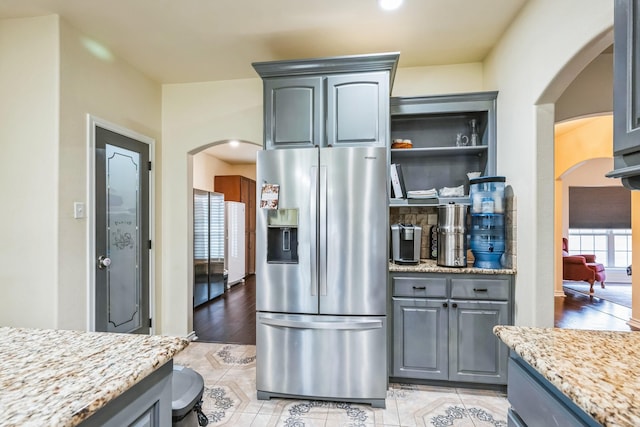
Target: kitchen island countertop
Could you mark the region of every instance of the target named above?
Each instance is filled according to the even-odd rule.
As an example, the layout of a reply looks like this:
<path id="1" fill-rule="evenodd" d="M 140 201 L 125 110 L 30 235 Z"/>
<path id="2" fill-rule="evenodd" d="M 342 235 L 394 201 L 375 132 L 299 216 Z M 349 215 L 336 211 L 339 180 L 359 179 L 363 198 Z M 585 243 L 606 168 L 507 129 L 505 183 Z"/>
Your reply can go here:
<path id="1" fill-rule="evenodd" d="M 448 267 L 438 266 L 436 260 L 432 259 L 421 259 L 419 264 L 396 264 L 392 262 L 389 263 L 389 272 L 406 272 L 429 273 L 442 273 L 465 274 L 485 274 L 489 275 L 508 274 L 514 274 L 516 273 L 515 269 L 506 268 L 496 269 L 489 269 L 477 268 L 469 266 L 460 268 L 461 267 Z M 472 266 L 472 263 L 467 264 Z"/>
<path id="2" fill-rule="evenodd" d="M 579 407 L 601 424 L 607 426 L 640 426 L 640 374 L 640 332 L 623 332 L 521 327 L 511 326 L 495 326 L 494 333 L 518 355 Z"/>
<path id="3" fill-rule="evenodd" d="M 27 329 L 2 327 L 0 331 L 0 417 L 2 425 L 16 426 L 35 425 L 76 426 L 169 361 L 188 345 L 188 341 L 181 338 L 170 337 L 56 330 Z"/>

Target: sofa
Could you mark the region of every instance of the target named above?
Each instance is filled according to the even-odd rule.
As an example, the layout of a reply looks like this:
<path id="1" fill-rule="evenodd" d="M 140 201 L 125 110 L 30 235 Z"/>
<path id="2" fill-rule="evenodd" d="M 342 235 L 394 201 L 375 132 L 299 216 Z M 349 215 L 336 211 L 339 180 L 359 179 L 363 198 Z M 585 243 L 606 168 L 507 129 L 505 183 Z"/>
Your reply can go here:
<path id="1" fill-rule="evenodd" d="M 595 255 L 589 254 L 569 255 L 568 248 L 568 239 L 562 238 L 563 270 L 563 280 L 582 281 L 587 281 L 590 285 L 590 293 L 594 293 L 594 282 L 600 282 L 602 288 L 605 288 L 606 273 L 603 264 L 597 263 Z"/>

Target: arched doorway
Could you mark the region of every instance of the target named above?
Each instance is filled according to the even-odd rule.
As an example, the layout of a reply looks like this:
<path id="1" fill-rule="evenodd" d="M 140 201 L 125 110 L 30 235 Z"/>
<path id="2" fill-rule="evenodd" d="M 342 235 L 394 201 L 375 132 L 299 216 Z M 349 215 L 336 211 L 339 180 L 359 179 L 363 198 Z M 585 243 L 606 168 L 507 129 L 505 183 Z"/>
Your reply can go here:
<path id="1" fill-rule="evenodd" d="M 255 344 L 255 276 L 251 270 L 244 268 L 244 259 L 250 258 L 248 241 L 246 234 L 234 232 L 233 220 L 243 224 L 250 219 L 250 207 L 234 201 L 234 195 L 227 193 L 213 182 L 220 179 L 235 178 L 254 183 L 256 153 L 262 146 L 248 141 L 220 140 L 198 148 L 190 153 L 193 199 L 190 221 L 193 277 L 193 313 L 193 331 L 199 341 L 241 344 Z M 242 249 L 242 269 L 237 268 L 237 248 Z"/>

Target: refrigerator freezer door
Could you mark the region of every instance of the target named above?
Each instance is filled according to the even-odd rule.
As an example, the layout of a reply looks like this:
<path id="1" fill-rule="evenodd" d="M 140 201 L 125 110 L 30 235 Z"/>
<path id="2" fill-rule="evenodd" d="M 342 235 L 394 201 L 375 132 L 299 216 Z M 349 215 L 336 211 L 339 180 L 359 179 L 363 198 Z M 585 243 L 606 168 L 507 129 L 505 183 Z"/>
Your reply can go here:
<path id="1" fill-rule="evenodd" d="M 388 238 L 387 178 L 386 147 L 353 147 L 337 148 L 320 149 L 320 194 L 319 209 L 320 239 L 319 250 L 320 282 L 320 314 L 355 315 L 382 315 L 386 314 Z"/>
<path id="2" fill-rule="evenodd" d="M 259 398 L 283 396 L 366 402 L 376 407 L 384 407 L 387 385 L 387 361 L 386 342 L 387 330 L 385 317 L 363 317 L 323 316 L 258 313 L 257 320 L 256 384 Z"/>
<path id="3" fill-rule="evenodd" d="M 317 262 L 316 241 L 317 209 L 312 208 L 317 205 L 318 171 L 318 148 L 308 148 L 304 149 L 291 149 L 259 151 L 257 157 L 257 180 L 256 249 L 256 311 L 300 313 L 318 313 L 317 281 Z M 260 209 L 261 189 L 263 184 L 279 184 L 278 209 L 298 209 L 297 247 L 298 263 L 267 263 L 267 245 L 268 209 Z"/>

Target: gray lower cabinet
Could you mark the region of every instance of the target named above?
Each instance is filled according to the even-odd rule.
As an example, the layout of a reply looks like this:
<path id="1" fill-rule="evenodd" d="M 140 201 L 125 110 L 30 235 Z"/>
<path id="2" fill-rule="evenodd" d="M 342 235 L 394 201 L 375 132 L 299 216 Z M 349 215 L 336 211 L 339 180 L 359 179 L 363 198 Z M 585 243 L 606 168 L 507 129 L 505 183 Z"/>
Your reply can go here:
<path id="1" fill-rule="evenodd" d="M 508 399 L 511 406 L 508 415 L 508 427 L 556 427 L 579 426 L 601 426 L 598 422 L 568 398 L 564 394 L 520 357 L 513 353 L 509 361 Z"/>
<path id="2" fill-rule="evenodd" d="M 393 313 L 394 324 L 393 329 L 393 376 L 411 378 L 448 380 L 448 312 L 446 300 L 400 298 L 393 297 L 393 304 L 394 308 Z"/>
<path id="3" fill-rule="evenodd" d="M 508 348 L 493 333 L 493 326 L 512 324 L 512 277 L 508 275 L 454 275 L 423 273 L 391 273 L 393 291 L 393 349 L 391 373 L 392 377 L 505 385 L 507 380 Z"/>
<path id="4" fill-rule="evenodd" d="M 82 427 L 120 427 L 124 426 L 137 427 L 170 427 L 172 422 L 172 383 L 173 361 L 169 361 L 109 403 L 78 425 Z"/>

